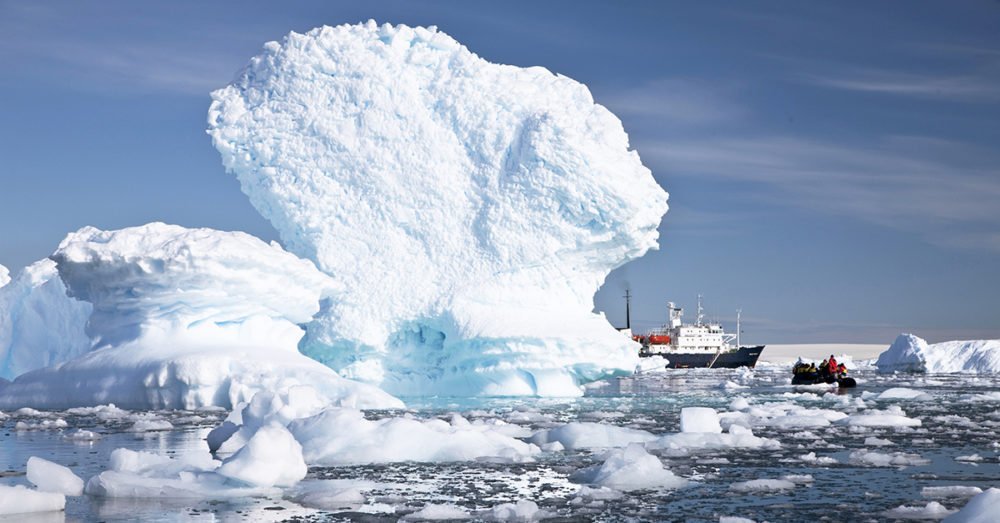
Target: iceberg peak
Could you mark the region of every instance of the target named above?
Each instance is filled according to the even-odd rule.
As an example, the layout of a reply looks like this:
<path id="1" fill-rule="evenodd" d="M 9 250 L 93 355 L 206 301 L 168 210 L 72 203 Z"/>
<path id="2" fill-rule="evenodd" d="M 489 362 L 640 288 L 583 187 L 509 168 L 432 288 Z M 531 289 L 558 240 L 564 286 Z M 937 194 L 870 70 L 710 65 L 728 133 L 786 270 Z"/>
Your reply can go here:
<path id="1" fill-rule="evenodd" d="M 579 395 L 578 383 L 635 368 L 637 348 L 592 311 L 594 294 L 610 271 L 656 247 L 660 220 L 667 209 L 667 196 L 630 146 L 619 119 L 594 100 L 585 85 L 540 67 L 524 68 L 487 62 L 438 29 L 369 23 L 321 28 L 268 43 L 230 85 L 213 93 L 207 129 L 228 171 L 235 173 L 254 207 L 275 226 L 289 250 L 312 261 L 342 286 L 309 328 L 303 351 L 348 376 L 364 379 L 399 393 Z"/>

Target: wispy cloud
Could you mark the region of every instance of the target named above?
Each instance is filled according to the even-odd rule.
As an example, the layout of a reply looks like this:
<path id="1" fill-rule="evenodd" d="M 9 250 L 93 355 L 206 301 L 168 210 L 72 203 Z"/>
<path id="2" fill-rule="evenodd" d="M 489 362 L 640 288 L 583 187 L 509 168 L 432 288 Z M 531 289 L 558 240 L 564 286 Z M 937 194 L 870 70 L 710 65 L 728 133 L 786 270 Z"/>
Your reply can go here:
<path id="1" fill-rule="evenodd" d="M 209 53 L 184 52 L 166 47 L 142 46 L 97 45 L 70 41 L 49 41 L 19 51 L 29 56 L 57 63 L 59 74 L 63 76 L 66 86 L 89 90 L 157 92 L 167 92 L 206 96 L 211 91 L 224 85 L 231 80 L 235 70 L 231 59 Z"/>
<path id="2" fill-rule="evenodd" d="M 617 114 L 631 115 L 662 120 L 668 124 L 699 125 L 717 124 L 742 118 L 745 114 L 744 106 L 735 102 L 734 86 L 720 87 L 717 82 L 713 83 L 689 78 L 662 78 L 636 87 L 619 90 L 608 96 L 599 97 L 598 101 Z"/>
<path id="3" fill-rule="evenodd" d="M 828 88 L 962 102 L 994 102 L 1000 99 L 1000 49 L 980 44 L 945 42 L 912 42 L 898 45 L 893 52 L 901 65 L 892 67 L 876 66 L 861 66 L 830 63 L 821 71 L 810 70 L 807 64 L 802 64 L 805 72 L 798 75 L 798 81 Z"/>
<path id="4" fill-rule="evenodd" d="M 800 79 L 804 82 L 824 87 L 855 91 L 928 98 L 935 98 L 967 102 L 988 102 L 1000 100 L 1000 75 L 981 72 L 962 75 L 940 75 L 869 69 L 845 71 L 829 74 L 801 74 Z"/>
<path id="5" fill-rule="evenodd" d="M 18 71 L 20 79 L 29 74 L 59 84 L 63 88 L 111 93 L 130 92 L 163 92 L 207 96 L 208 92 L 226 84 L 246 59 L 237 54 L 242 39 L 228 30 L 213 30 L 208 23 L 199 30 L 192 27 L 172 28 L 152 16 L 121 13 L 102 18 L 98 24 L 83 25 L 75 24 L 72 6 L 56 9 L 40 6 L 3 3 L 0 7 L 0 66 Z M 172 34 L 172 38 L 159 38 L 163 34 Z"/>
<path id="6" fill-rule="evenodd" d="M 785 136 L 766 136 L 753 138 L 726 138 L 641 145 L 643 155 L 674 175 L 717 177 L 755 183 L 765 187 L 773 204 L 795 206 L 854 218 L 922 235 L 928 242 L 946 246 L 971 246 L 1000 251 L 1000 206 L 1000 156 L 994 152 L 942 140 L 917 137 L 889 137 L 872 144 L 829 143 Z"/>

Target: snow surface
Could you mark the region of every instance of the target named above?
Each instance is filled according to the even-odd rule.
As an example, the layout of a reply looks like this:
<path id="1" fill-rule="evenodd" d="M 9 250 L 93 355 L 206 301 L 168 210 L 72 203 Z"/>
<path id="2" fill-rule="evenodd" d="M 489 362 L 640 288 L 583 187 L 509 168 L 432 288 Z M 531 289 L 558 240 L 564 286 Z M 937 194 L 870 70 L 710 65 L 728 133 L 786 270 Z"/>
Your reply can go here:
<path id="1" fill-rule="evenodd" d="M 92 342 L 83 330 L 92 309 L 91 304 L 68 297 L 63 283 L 58 274 L 55 261 L 44 259 L 25 267 L 15 279 L 4 285 L 0 285 L 0 378 L 12 379 L 28 371 L 64 362 L 90 350 Z M 6 267 L 0 273 L 0 282 L 6 277 Z"/>
<path id="2" fill-rule="evenodd" d="M 1000 373 L 1000 340 L 986 340 L 952 341 L 934 344 L 929 344 L 924 340 L 912 334 L 900 334 L 888 349 L 880 354 L 876 363 L 879 372 L 916 372 L 939 373 L 965 372 L 986 373 Z"/>
<path id="3" fill-rule="evenodd" d="M 377 384 L 393 394 L 504 395 L 580 395 L 580 383 L 611 375 L 631 373 L 638 362 L 637 347 L 592 310 L 593 296 L 610 271 L 656 247 L 660 220 L 667 209 L 667 196 L 630 146 L 619 119 L 594 101 L 586 86 L 540 67 L 523 68 L 489 63 L 435 28 L 380 25 L 373 23 L 324 27 L 266 44 L 232 84 L 213 93 L 208 130 L 226 168 L 237 175 L 252 204 L 275 226 L 290 251 L 313 261 L 341 285 L 309 330 L 303 351 L 349 377 Z"/>
<path id="4" fill-rule="evenodd" d="M 193 408 L 214 405 L 230 408 L 261 390 L 279 390 L 306 383 L 323 393 L 329 402 L 376 408 L 403 406 L 401 402 L 372 386 L 348 381 L 298 352 L 297 344 L 304 334 L 298 324 L 308 322 L 320 307 L 320 301 L 337 286 L 309 262 L 245 234 L 154 223 L 110 232 L 87 227 L 67 236 L 52 257 L 71 295 L 94 306 L 85 328 L 96 348 L 66 363 L 29 372 L 0 387 L 0 407 L 32 406 L 50 408 L 96 405 L 111 402 L 130 409 Z"/>

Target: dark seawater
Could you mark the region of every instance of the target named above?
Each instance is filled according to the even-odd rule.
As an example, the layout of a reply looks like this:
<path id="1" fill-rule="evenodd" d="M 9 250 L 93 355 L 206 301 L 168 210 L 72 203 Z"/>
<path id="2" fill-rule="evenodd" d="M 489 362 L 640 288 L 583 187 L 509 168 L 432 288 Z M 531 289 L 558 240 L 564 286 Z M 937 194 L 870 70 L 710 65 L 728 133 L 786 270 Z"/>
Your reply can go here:
<path id="1" fill-rule="evenodd" d="M 68 498 L 66 512 L 0 517 L 0 521 L 394 521 L 429 504 L 457 504 L 475 517 L 485 518 L 492 506 L 526 499 L 534 501 L 556 521 L 718 521 L 721 516 L 738 516 L 761 521 L 890 521 L 886 511 L 902 505 L 921 506 L 936 500 L 951 509 L 960 508 L 967 499 L 929 499 L 921 496 L 922 487 L 953 486 L 1000 487 L 1000 435 L 1000 378 L 965 375 L 880 376 L 870 371 L 858 371 L 859 388 L 846 391 L 804 390 L 791 387 L 784 367 L 762 367 L 754 371 L 694 369 L 626 378 L 590 388 L 586 397 L 575 399 L 492 398 L 488 399 L 405 398 L 413 416 L 449 418 L 456 411 L 471 420 L 498 418 L 536 430 L 572 421 L 591 421 L 638 428 L 657 434 L 679 432 L 679 411 L 686 406 L 703 406 L 726 412 L 735 398 L 745 398 L 753 405 L 783 403 L 849 413 L 900 406 L 908 417 L 922 420 L 919 428 L 859 428 L 836 424 L 821 428 L 753 426 L 753 434 L 781 441 L 778 450 L 728 449 L 685 453 L 654 451 L 673 473 L 693 481 L 686 489 L 631 492 L 610 500 L 576 496 L 580 486 L 568 480 L 573 472 L 601 461 L 601 451 L 547 452 L 531 463 L 500 463 L 489 460 L 454 463 L 416 463 L 312 468 L 302 487 L 322 489 L 327 485 L 361 485 L 366 500 L 329 512 L 302 507 L 291 492 L 282 496 L 229 500 L 108 500 L 86 496 Z M 26 458 L 36 455 L 70 467 L 85 480 L 107 469 L 109 452 L 120 447 L 173 455 L 204 447 L 205 433 L 224 418 L 225 412 L 171 412 L 139 413 L 172 422 L 174 430 L 134 434 L 126 432 L 133 420 L 61 413 L 17 415 L 7 411 L 0 435 L 0 483 L 23 484 Z M 782 492 L 746 493 L 730 489 L 735 482 L 759 479 L 778 479 L 788 475 L 812 475 L 812 481 Z M 924 461 L 908 466 L 874 467 L 849 458 L 857 449 L 915 455 Z M 906 387 L 928 394 L 918 399 L 878 400 L 874 396 L 892 387 Z M 65 420 L 67 428 L 15 430 L 16 422 L 35 423 L 58 418 Z M 103 436 L 95 442 L 73 442 L 64 437 L 75 429 L 91 430 Z M 837 462 L 823 465 L 800 459 L 809 452 Z M 891 441 L 894 445 L 880 448 L 864 442 L 873 437 Z M 370 412 L 369 418 L 401 414 L 397 412 Z M 957 461 L 960 456 L 974 456 L 975 461 Z"/>

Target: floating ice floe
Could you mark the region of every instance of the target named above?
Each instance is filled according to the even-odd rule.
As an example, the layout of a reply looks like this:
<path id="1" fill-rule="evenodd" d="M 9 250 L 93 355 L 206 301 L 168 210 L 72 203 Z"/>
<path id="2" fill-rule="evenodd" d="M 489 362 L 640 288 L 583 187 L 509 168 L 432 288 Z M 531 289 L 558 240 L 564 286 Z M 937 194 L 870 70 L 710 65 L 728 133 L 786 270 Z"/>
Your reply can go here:
<path id="1" fill-rule="evenodd" d="M 817 456 L 814 451 L 803 455 L 798 456 L 798 459 L 807 463 L 819 465 L 830 465 L 838 463 L 837 459 L 827 456 Z"/>
<path id="2" fill-rule="evenodd" d="M 794 403 L 784 402 L 774 402 L 745 407 L 739 411 L 722 413 L 720 417 L 723 426 L 740 425 L 746 427 L 769 427 L 783 430 L 826 427 L 832 423 L 846 418 L 847 414 L 836 410 L 806 408 Z"/>
<path id="3" fill-rule="evenodd" d="M 663 435 L 652 441 L 646 443 L 647 448 L 654 449 L 662 449 L 672 455 L 683 455 L 700 450 L 757 449 L 778 449 L 781 445 L 777 440 L 755 436 L 750 428 L 732 424 L 725 433 L 707 432 L 685 432 Z M 696 423 L 695 427 L 704 428 L 708 426 Z"/>
<path id="4" fill-rule="evenodd" d="M 539 431 L 532 436 L 531 441 L 540 446 L 557 442 L 567 449 L 599 448 L 622 447 L 632 443 L 646 443 L 657 439 L 657 435 L 641 430 L 600 423 L 586 422 L 573 422 L 554 428 Z"/>
<path id="5" fill-rule="evenodd" d="M 680 418 L 680 429 L 682 433 L 722 433 L 722 430 L 718 413 L 713 409 L 705 407 L 686 407 L 681 409 Z"/>
<path id="6" fill-rule="evenodd" d="M 739 492 L 746 493 L 750 492 L 759 493 L 777 492 L 791 490 L 796 487 L 796 483 L 785 479 L 757 479 L 747 481 L 732 483 L 729 488 L 734 491 Z"/>
<path id="7" fill-rule="evenodd" d="M 115 403 L 123 407 L 145 409 L 168 408 L 193 409 L 211 404 L 230 408 L 261 390 L 276 390 L 298 384 L 309 384 L 331 401 L 366 407 L 399 407 L 403 403 L 374 387 L 345 380 L 329 369 L 299 353 L 296 345 L 304 333 L 298 324 L 308 322 L 320 308 L 320 301 L 337 286 L 332 280 L 315 269 L 313 264 L 246 234 L 154 224 L 108 232 L 88 227 L 69 235 L 52 257 L 70 294 L 93 305 L 86 332 L 93 340 L 95 349 L 64 363 L 26 373 L 0 388 L 0 406 L 71 407 Z"/>
<path id="8" fill-rule="evenodd" d="M 581 395 L 580 383 L 635 370 L 638 347 L 592 310 L 592 297 L 610 271 L 656 247 L 660 220 L 667 209 L 667 196 L 630 146 L 620 121 L 594 99 L 584 85 L 540 67 L 525 68 L 489 63 L 435 28 L 381 25 L 370 22 L 288 34 L 281 42 L 269 42 L 229 86 L 214 92 L 208 118 L 209 132 L 227 170 L 235 173 L 253 205 L 275 226 L 289 250 L 313 261 L 340 284 L 309 329 L 302 350 L 348 377 L 374 383 L 393 394 L 504 395 Z"/>
<path id="9" fill-rule="evenodd" d="M 949 516 L 942 521 L 942 523 L 995 523 L 997 520 L 997 514 L 1000 514 L 1000 489 L 996 488 L 990 488 L 974 497 L 962 508 L 956 513 Z"/>
<path id="10" fill-rule="evenodd" d="M 937 502 L 932 501 L 923 506 L 912 506 L 902 505 L 892 509 L 881 512 L 884 517 L 897 520 L 901 519 L 924 520 L 939 520 L 956 512 L 955 510 L 951 510 Z"/>
<path id="11" fill-rule="evenodd" d="M 850 462 L 861 465 L 877 467 L 901 467 L 925 465 L 931 462 L 930 461 L 916 454 L 901 452 L 896 452 L 891 454 L 859 449 L 850 453 L 849 458 Z"/>
<path id="12" fill-rule="evenodd" d="M 659 458 L 647 452 L 641 444 L 633 443 L 622 449 L 614 449 L 605 454 L 603 463 L 580 470 L 570 478 L 575 481 L 625 491 L 648 489 L 676 489 L 688 485 L 688 480 L 677 476 L 665 468 Z"/>
<path id="13" fill-rule="evenodd" d="M 96 441 L 102 438 L 101 434 L 92 431 L 81 429 L 77 429 L 64 434 L 62 437 L 67 440 L 82 442 L 91 442 Z"/>
<path id="14" fill-rule="evenodd" d="M 289 429 L 302 444 L 307 461 L 311 464 L 334 465 L 399 462 L 408 461 L 433 462 L 463 461 L 475 459 L 490 459 L 511 462 L 528 461 L 541 451 L 539 447 L 504 434 L 493 425 L 454 420 L 450 423 L 439 419 L 419 420 L 407 417 L 394 417 L 368 421 L 360 410 L 345 408 L 330 408 L 312 417 L 295 420 L 289 424 Z"/>
<path id="15" fill-rule="evenodd" d="M 640 358 L 639 362 L 636 366 L 635 373 L 640 374 L 665 373 L 668 372 L 667 366 L 670 360 L 658 355 L 648 357 Z"/>
<path id="16" fill-rule="evenodd" d="M 924 340 L 912 334 L 900 334 L 889 348 L 880 355 L 876 363 L 879 372 L 916 372 L 939 373 L 965 372 L 988 373 L 1000 373 L 1000 340 L 986 340 L 952 341 L 934 344 L 929 344 Z"/>
<path id="17" fill-rule="evenodd" d="M 303 458 L 307 464 L 325 466 L 412 461 L 441 462 L 486 459 L 514 462 L 530 460 L 542 450 L 538 446 L 513 437 L 509 433 L 524 433 L 520 428 L 479 421 L 471 422 L 455 414 L 450 422 L 438 419 L 420 420 L 408 416 L 390 417 L 374 420 L 366 419 L 362 411 L 345 407 L 329 407 L 318 401 L 318 395 L 304 386 L 276 394 L 261 392 L 208 435 L 210 450 L 224 452 L 240 452 L 262 427 L 273 426 L 285 427 L 300 446 Z"/>
<path id="18" fill-rule="evenodd" d="M 338 479 L 336 480 L 317 480 L 301 483 L 285 493 L 287 498 L 305 507 L 331 511 L 355 510 L 367 501 L 365 493 L 378 485 L 364 480 Z"/>
<path id="19" fill-rule="evenodd" d="M 464 509 L 453 504 L 427 504 L 419 510 L 406 515 L 401 519 L 404 521 L 425 521 L 448 520 L 460 520 L 469 519 L 473 516 Z"/>
<path id="20" fill-rule="evenodd" d="M 82 479 L 72 472 L 69 468 L 38 457 L 33 456 L 28 459 L 26 466 L 26 478 L 41 491 L 58 493 L 69 496 L 78 496 L 83 494 L 84 484 Z"/>
<path id="21" fill-rule="evenodd" d="M 880 447 L 887 446 L 891 446 L 895 445 L 892 441 L 885 439 L 875 437 L 867 437 L 864 441 L 864 445 L 869 446 Z"/>
<path id="22" fill-rule="evenodd" d="M 221 476 L 251 485 L 266 487 L 286 487 L 291 486 L 306 477 L 307 467 L 303 457 L 302 447 L 285 426 L 275 422 L 260 427 L 250 438 L 245 445 L 224 461 L 217 471 Z"/>
<path id="23" fill-rule="evenodd" d="M 68 423 L 64 420 L 60 418 L 52 420 L 46 419 L 36 422 L 19 421 L 15 423 L 14 429 L 17 431 L 29 431 L 52 430 L 58 430 L 68 428 Z"/>
<path id="24" fill-rule="evenodd" d="M 555 515 L 542 509 L 534 502 L 529 500 L 521 500 L 515 503 L 504 503 L 493 507 L 485 514 L 486 518 L 499 521 L 515 521 L 520 522 L 540 520 L 552 517 Z"/>
<path id="25" fill-rule="evenodd" d="M 214 459 L 207 450 L 203 452 L 190 451 L 176 457 L 165 456 L 146 452 L 140 452 L 119 448 L 110 454 L 110 469 L 88 479 L 84 491 L 91 496 L 115 498 L 227 498 L 259 495 L 278 494 L 279 490 L 231 480 L 215 472 L 222 462 Z M 267 468 L 271 464 L 259 463 L 258 467 Z"/>
<path id="26" fill-rule="evenodd" d="M 921 490 L 921 496 L 930 499 L 943 499 L 970 498 L 984 492 L 981 488 L 973 486 L 963 486 L 958 485 L 954 486 L 943 486 L 923 487 Z"/>
<path id="27" fill-rule="evenodd" d="M 886 390 L 873 397 L 879 400 L 903 400 L 926 401 L 932 399 L 931 395 L 924 392 L 902 387 L 895 387 Z"/>
<path id="28" fill-rule="evenodd" d="M 34 490 L 20 485 L 14 486 L 0 485 L 0 515 L 23 514 L 39 512 L 56 511 L 64 510 L 66 501 L 64 494 Z"/>
<path id="29" fill-rule="evenodd" d="M 855 427 L 917 427 L 922 425 L 922 420 L 908 417 L 903 410 L 896 405 L 884 410 L 868 410 L 861 413 L 850 415 L 838 421 L 839 424 Z"/>

